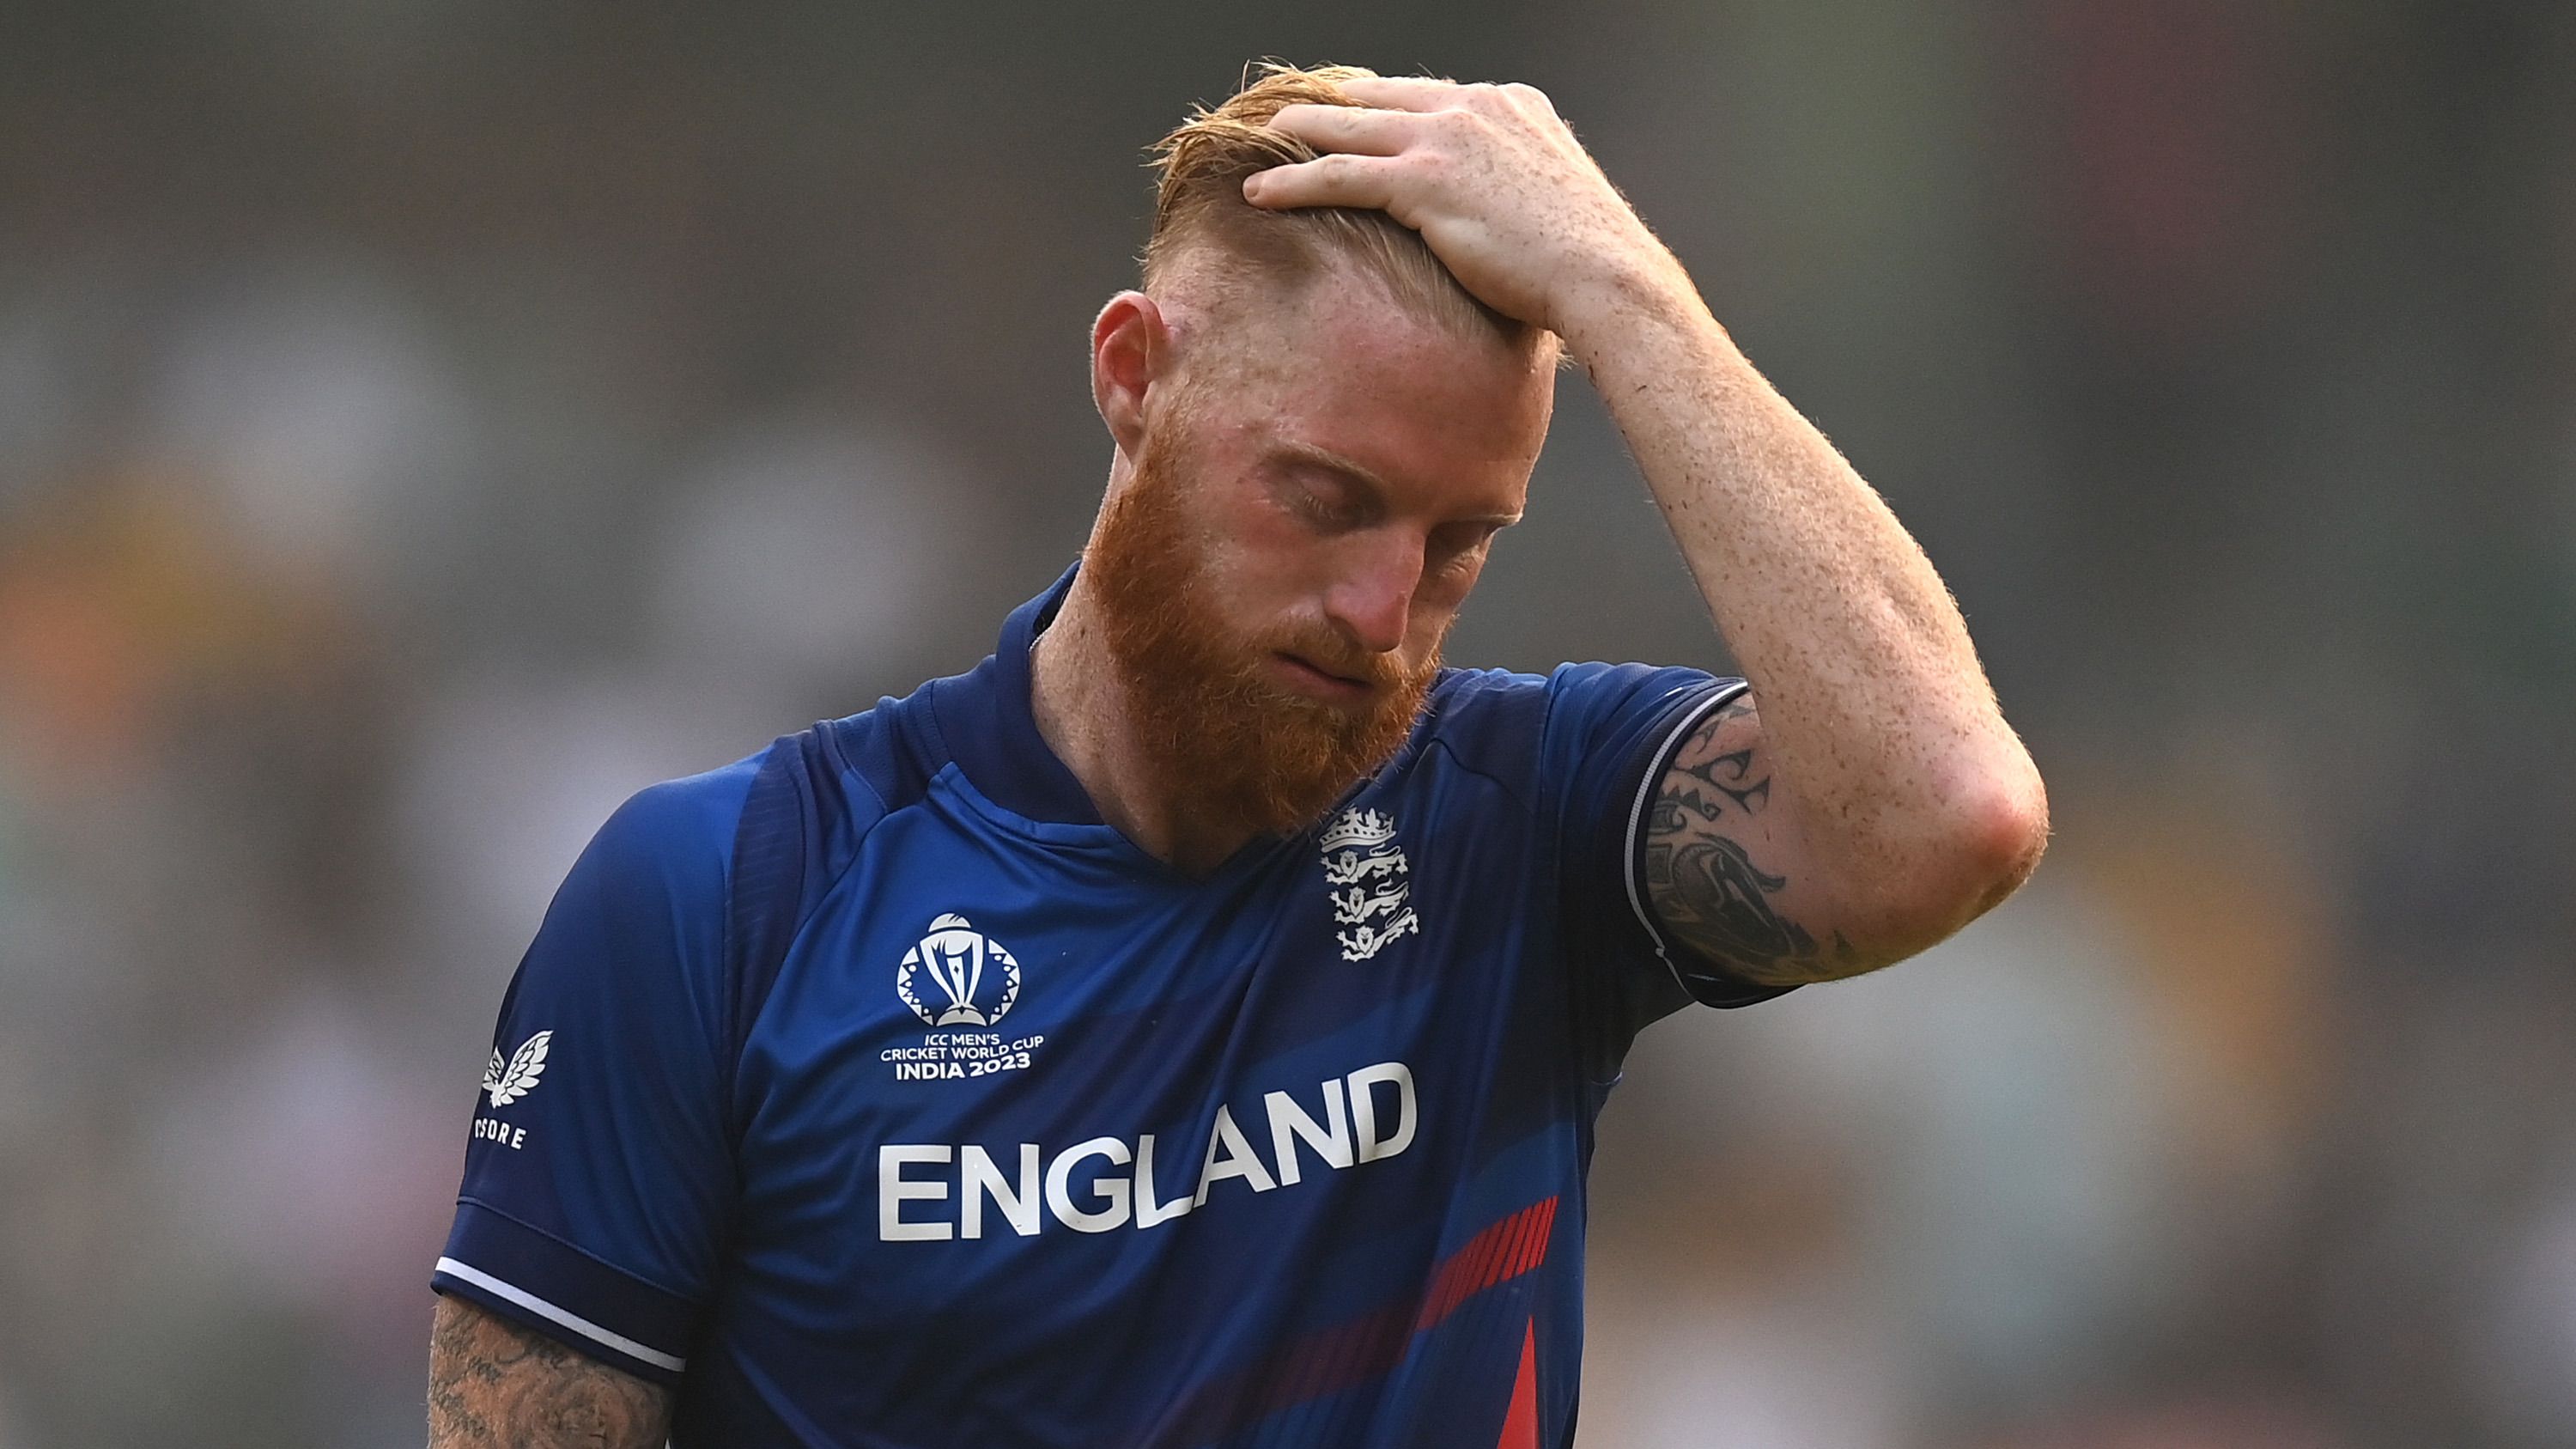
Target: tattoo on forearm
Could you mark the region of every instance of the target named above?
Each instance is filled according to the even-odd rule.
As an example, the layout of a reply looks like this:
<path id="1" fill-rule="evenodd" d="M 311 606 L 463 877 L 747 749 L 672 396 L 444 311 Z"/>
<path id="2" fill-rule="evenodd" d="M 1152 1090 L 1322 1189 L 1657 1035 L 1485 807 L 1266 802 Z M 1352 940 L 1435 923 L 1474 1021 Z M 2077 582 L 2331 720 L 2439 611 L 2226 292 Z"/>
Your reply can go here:
<path id="1" fill-rule="evenodd" d="M 430 1449 L 499 1449 L 503 1446 L 531 1446 L 535 1449 L 651 1449 L 666 1442 L 670 1392 L 616 1369 L 460 1299 L 442 1296 L 436 1305 L 428 1398 Z"/>
<path id="2" fill-rule="evenodd" d="M 1663 927 L 1690 950 L 1743 980 L 1762 985 L 1796 985 L 1836 974 L 1834 963 L 1852 952 L 1837 933 L 1831 948 L 1821 948 L 1808 931 L 1779 913 L 1771 899 L 1789 884 L 1785 876 L 1764 871 L 1737 837 L 1769 804 L 1771 775 L 1752 739 L 1755 724 L 1753 702 L 1740 694 L 1696 727 L 1663 777 L 1649 817 L 1644 853 L 1645 881 Z"/>

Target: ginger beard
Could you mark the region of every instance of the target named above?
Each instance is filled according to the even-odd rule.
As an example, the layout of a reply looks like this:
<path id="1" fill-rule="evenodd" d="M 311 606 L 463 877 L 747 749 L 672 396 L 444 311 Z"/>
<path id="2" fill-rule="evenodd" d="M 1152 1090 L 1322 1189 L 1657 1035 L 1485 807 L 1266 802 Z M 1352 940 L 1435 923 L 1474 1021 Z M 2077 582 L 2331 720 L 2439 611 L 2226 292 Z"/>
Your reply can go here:
<path id="1" fill-rule="evenodd" d="M 1185 482 L 1169 447 L 1169 429 L 1147 438 L 1127 486 L 1109 501 L 1083 567 L 1097 587 L 1104 639 L 1144 747 L 1156 758 L 1177 800 L 1266 834 L 1290 834 L 1316 822 L 1350 787 L 1390 759 L 1410 733 L 1440 663 L 1438 646 L 1411 672 L 1393 655 L 1371 655 L 1321 622 L 1246 638 L 1227 629 L 1206 551 L 1185 513 Z M 1369 681 L 1375 694 L 1365 706 L 1351 710 L 1286 690 L 1267 676 L 1265 661 L 1284 650 L 1334 674 Z"/>

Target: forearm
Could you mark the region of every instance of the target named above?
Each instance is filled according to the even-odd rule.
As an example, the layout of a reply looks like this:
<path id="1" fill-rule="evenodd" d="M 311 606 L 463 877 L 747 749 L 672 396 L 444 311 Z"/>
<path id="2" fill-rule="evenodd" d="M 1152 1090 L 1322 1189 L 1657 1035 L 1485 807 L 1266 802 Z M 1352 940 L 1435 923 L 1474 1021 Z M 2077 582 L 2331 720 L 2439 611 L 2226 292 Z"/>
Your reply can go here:
<path id="1" fill-rule="evenodd" d="M 1998 712 L 1957 611 L 1924 555 L 1848 463 L 1743 359 L 1675 260 L 1611 185 L 1543 95 L 1525 86 L 1464 86 L 1423 78 L 1373 78 L 1344 85 L 1367 108 L 1291 105 L 1270 122 L 1330 154 L 1256 174 L 1245 194 L 1261 207 L 1374 206 L 1418 231 L 1461 285 L 1498 312 L 1557 332 L 1588 371 L 1635 454 L 1725 637 L 1752 680 L 1757 709 L 1709 726 L 1676 761 L 1657 808 L 1671 880 L 1650 884 L 1661 910 L 1699 924 L 1683 943 L 1737 969 L 1846 975 L 1918 950 L 2002 898 L 2028 873 L 2046 836 L 2045 800 L 2035 769 Z M 1681 899 L 1698 869 L 1705 899 Z M 1785 942 L 1749 953 L 1737 938 Z"/>
<path id="2" fill-rule="evenodd" d="M 1906 939 L 1946 933 L 2026 875 L 2044 831 L 2044 798 L 2035 768 L 1999 712 L 1958 611 L 1922 550 L 1852 467 L 1746 360 L 1675 266 L 1644 277 L 1569 320 L 1568 345 L 1585 365 L 1629 444 L 1726 641 L 1752 682 L 1770 762 L 1792 791 L 1806 850 L 1844 889 L 1841 916 L 1859 933 Z M 1945 896 L 1962 901 L 1948 921 L 1877 921 Z"/>

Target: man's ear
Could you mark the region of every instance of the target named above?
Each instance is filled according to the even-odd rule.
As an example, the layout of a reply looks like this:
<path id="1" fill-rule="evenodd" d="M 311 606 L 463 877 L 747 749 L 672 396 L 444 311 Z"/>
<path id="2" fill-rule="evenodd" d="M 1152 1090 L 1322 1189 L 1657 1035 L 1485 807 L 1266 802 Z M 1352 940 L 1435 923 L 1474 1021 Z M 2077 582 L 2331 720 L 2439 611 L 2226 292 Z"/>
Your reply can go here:
<path id="1" fill-rule="evenodd" d="M 1092 336 L 1092 382 L 1096 408 L 1122 454 L 1132 460 L 1140 450 L 1145 434 L 1147 394 L 1155 385 L 1167 383 L 1173 356 L 1171 328 L 1157 303 L 1142 292 L 1121 291 L 1106 304 L 1095 320 Z"/>

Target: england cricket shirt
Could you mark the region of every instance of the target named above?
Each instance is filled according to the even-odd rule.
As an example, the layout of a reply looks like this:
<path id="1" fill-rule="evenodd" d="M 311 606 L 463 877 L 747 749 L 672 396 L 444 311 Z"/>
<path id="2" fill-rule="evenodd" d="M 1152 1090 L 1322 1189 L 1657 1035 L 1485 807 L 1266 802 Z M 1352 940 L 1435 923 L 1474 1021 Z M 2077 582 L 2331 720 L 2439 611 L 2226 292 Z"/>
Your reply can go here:
<path id="1" fill-rule="evenodd" d="M 1254 842 L 1203 879 L 1173 871 L 1106 826 L 1032 720 L 1029 657 L 1072 573 L 1009 618 L 995 653 L 971 671 L 792 736 L 733 766 L 644 790 L 613 815 L 573 868 L 509 987 L 471 1126 L 458 1214 L 432 1283 L 675 1392 L 677 1445 L 1169 1449 L 1225 1444 L 1525 1449 L 1571 1441 L 1581 1349 L 1586 1178 L 1595 1119 L 1637 1029 L 1692 999 L 1737 1006 L 1775 993 L 1722 978 L 1661 942 L 1637 876 L 1650 789 L 1692 726 L 1743 686 L 1688 669 L 1568 664 L 1547 676 L 1446 669 L 1402 751 L 1308 831 Z"/>

